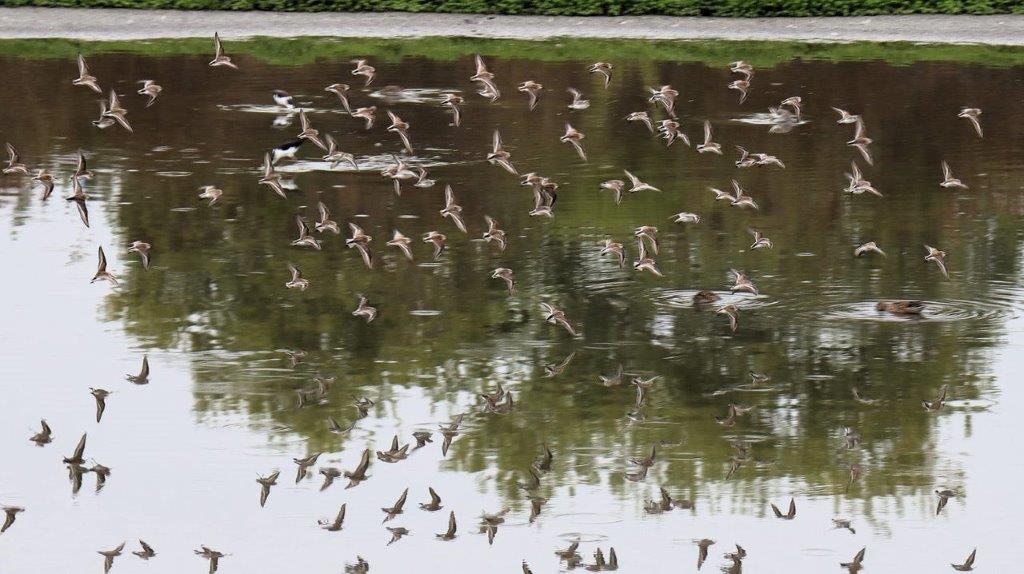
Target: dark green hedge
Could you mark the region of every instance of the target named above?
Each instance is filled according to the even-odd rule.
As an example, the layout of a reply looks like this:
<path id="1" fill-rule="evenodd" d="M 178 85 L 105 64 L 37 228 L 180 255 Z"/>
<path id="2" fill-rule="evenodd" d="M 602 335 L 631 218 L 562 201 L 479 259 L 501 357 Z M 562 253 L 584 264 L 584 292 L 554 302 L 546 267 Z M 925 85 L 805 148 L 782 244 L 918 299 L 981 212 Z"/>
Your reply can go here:
<path id="1" fill-rule="evenodd" d="M 15 5 L 181 9 L 258 10 L 291 11 L 387 11 L 561 15 L 624 15 L 657 14 L 687 16 L 720 16 L 743 17 L 780 16 L 839 16 L 893 14 L 977 14 L 1024 13 L 1024 1 L 1019 0 L 485 0 L 0 0 L 0 5 Z"/>

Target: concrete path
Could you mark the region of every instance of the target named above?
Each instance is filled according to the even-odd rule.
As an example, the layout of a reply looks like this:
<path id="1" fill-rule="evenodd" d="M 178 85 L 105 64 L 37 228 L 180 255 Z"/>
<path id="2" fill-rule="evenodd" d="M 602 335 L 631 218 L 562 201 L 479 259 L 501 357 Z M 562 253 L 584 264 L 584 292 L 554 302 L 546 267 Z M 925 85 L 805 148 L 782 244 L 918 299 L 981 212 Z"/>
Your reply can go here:
<path id="1" fill-rule="evenodd" d="M 68 38 L 88 40 L 115 40 L 212 36 L 214 30 L 226 37 L 268 36 L 288 37 L 307 36 L 372 37 L 462 36 L 488 38 L 540 39 L 555 37 L 603 37 L 653 39 L 692 39 L 842 41 L 900 41 L 942 43 L 969 43 L 1024 46 L 1024 15 L 972 16 L 880 16 L 876 17 L 744 19 L 665 17 L 568 17 L 385 13 L 288 13 L 197 11 L 151 11 L 112 9 L 0 8 L 0 38 Z"/>

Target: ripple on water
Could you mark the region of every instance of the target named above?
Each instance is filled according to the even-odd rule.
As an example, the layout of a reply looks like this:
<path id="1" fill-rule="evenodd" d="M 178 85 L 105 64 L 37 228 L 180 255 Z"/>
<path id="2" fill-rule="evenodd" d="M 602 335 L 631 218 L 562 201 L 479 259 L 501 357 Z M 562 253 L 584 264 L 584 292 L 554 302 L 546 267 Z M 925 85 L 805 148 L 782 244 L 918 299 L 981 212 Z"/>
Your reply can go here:
<path id="1" fill-rule="evenodd" d="M 251 104 L 220 104 L 216 107 L 221 110 L 248 113 L 259 113 L 280 115 L 284 116 L 293 115 L 297 116 L 299 109 L 297 108 L 291 110 L 275 105 Z M 307 107 L 302 108 L 307 114 L 322 113 L 345 114 L 344 110 L 338 109 L 326 109 Z"/>
<path id="2" fill-rule="evenodd" d="M 581 543 L 595 543 L 607 541 L 609 538 L 605 535 L 601 534 L 578 532 L 566 532 L 558 535 L 559 538 L 568 542 L 577 541 Z"/>
<path id="3" fill-rule="evenodd" d="M 762 112 L 759 112 L 731 119 L 731 121 L 752 125 L 772 125 L 776 123 L 770 114 Z M 797 126 L 806 124 L 809 120 L 803 119 L 801 121 L 792 123 L 789 125 Z"/>
<path id="4" fill-rule="evenodd" d="M 554 515 L 553 518 L 569 518 L 574 524 L 589 525 L 602 525 L 619 523 L 623 521 L 622 516 L 607 513 L 589 512 L 580 512 L 578 513 L 567 513 Z"/>
<path id="5" fill-rule="evenodd" d="M 375 175 L 386 167 L 394 165 L 394 157 L 390 154 L 356 157 L 358 169 L 345 162 L 338 163 L 332 168 L 330 163 L 324 161 L 310 160 L 302 160 L 280 165 L 275 168 L 278 172 L 289 174 L 294 173 L 305 173 L 317 171 L 340 172 L 363 172 Z M 449 165 L 449 162 L 443 162 L 436 158 L 432 158 L 413 156 L 402 156 L 402 161 L 408 165 L 428 168 Z M 404 182 L 403 187 L 410 187 L 413 181 Z"/>
<path id="6" fill-rule="evenodd" d="M 657 302 L 662 305 L 675 308 L 702 308 L 715 309 L 724 305 L 731 304 L 736 305 L 741 311 L 745 310 L 769 307 L 777 305 L 779 301 L 774 301 L 764 294 L 756 296 L 744 293 L 733 293 L 729 291 L 711 291 L 719 297 L 718 301 L 705 305 L 695 305 L 692 298 L 700 291 L 696 290 L 664 290 L 659 295 Z"/>
<path id="7" fill-rule="evenodd" d="M 460 93 L 460 91 L 455 89 L 415 88 L 401 88 L 389 86 L 369 93 L 368 96 L 373 98 L 384 99 L 391 103 L 409 103 L 420 104 L 425 103 L 438 104 L 443 98 L 443 94 L 448 93 Z"/>
<path id="8" fill-rule="evenodd" d="M 961 321 L 1007 319 L 1013 316 L 1012 311 L 1002 304 L 985 302 L 952 299 L 944 301 L 924 301 L 924 309 L 921 315 L 900 315 L 876 310 L 877 301 L 863 301 L 834 305 L 819 316 L 821 320 L 829 321 L 840 320 L 885 322 L 957 322 Z"/>

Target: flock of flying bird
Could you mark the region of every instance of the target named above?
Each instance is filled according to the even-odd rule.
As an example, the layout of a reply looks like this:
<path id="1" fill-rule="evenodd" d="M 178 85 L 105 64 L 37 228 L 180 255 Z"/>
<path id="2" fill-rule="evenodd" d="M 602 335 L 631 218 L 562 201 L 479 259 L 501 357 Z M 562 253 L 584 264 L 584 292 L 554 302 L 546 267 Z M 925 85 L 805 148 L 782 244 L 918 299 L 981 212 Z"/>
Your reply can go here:
<path id="1" fill-rule="evenodd" d="M 274 90 L 272 96 L 277 105 L 300 116 L 301 130 L 296 139 L 266 152 L 258 182 L 282 198 L 288 198 L 275 167 L 281 160 L 294 159 L 305 142 L 320 148 L 331 169 L 344 162 L 359 170 L 358 157 L 340 150 L 333 136 L 319 132 L 286 91 Z M 535 173 L 520 174 L 496 129 L 485 160 L 521 178 L 521 184 L 532 189 L 535 201 L 530 216 L 553 218 L 559 184 Z M 624 120 L 639 123 L 670 146 L 679 141 L 691 147 L 689 136 L 681 130 L 675 108 L 679 92 L 668 85 L 650 90 L 649 102 L 662 110 L 666 118 L 655 122 L 650 111 L 632 112 Z M 342 229 L 321 201 L 314 224 L 297 214 L 298 236 L 290 245 L 321 251 L 323 242 L 316 234 L 340 234 Z M 73 453 L 63 460 L 76 493 L 87 473 L 95 474 L 97 491 L 103 487 L 112 469 L 85 457 L 87 434 L 83 434 Z M 548 500 L 537 495 L 543 474 L 550 470 L 555 456 L 546 444 L 519 486 L 529 494 L 532 523 Z M 404 181 L 421 188 L 435 186 L 424 168 L 411 165 L 393 153 L 394 163 L 381 170 L 381 177 L 391 180 L 395 195 L 401 195 Z M 654 257 L 659 251 L 656 226 L 639 225 L 634 232 L 638 255 L 632 266 L 638 271 L 663 276 Z M 568 569 L 583 567 L 589 571 L 617 570 L 619 559 L 613 547 L 606 554 L 598 547 L 591 563 L 584 563 L 575 542 L 555 553 Z M 2 174 L 28 176 L 43 189 L 43 201 L 53 193 L 56 177 L 44 169 L 29 170 L 14 145 L 7 143 L 8 160 Z M 786 133 L 804 122 L 802 99 L 794 95 L 768 111 L 772 132 Z M 94 177 L 82 152 L 69 179 L 72 193 L 64 199 L 75 203 L 84 226 L 90 226 L 84 182 Z M 318 469 L 324 491 L 338 478 L 346 478 L 351 489 L 367 479 L 373 452 L 366 448 L 353 471 L 324 466 Z M 847 142 L 869 166 L 874 164 L 864 119 L 843 109 L 835 108 L 838 124 L 854 126 L 852 138 Z M 100 103 L 101 115 L 92 123 L 101 130 L 117 125 L 130 132 L 132 128 L 118 94 L 112 88 Z M 433 441 L 431 431 L 414 432 L 415 447 L 402 443 L 396 434 L 387 450 L 375 452 L 378 462 L 397 463 Z M 351 117 L 363 120 L 368 131 L 375 125 L 377 106 L 352 107 L 348 84 L 336 83 L 326 87 Z M 601 182 L 619 204 L 625 194 L 659 190 L 625 169 L 626 179 Z M 472 81 L 479 85 L 478 94 L 493 102 L 502 96 L 495 76 L 478 55 Z M 357 250 L 367 268 L 374 268 L 373 238 L 351 221 L 346 245 Z M 733 178 L 730 192 L 712 188 L 715 198 L 741 209 L 758 210 L 757 201 Z M 440 215 L 464 235 L 469 232 L 453 189 L 447 185 Z M 480 394 L 486 413 L 508 413 L 514 408 L 513 394 L 499 386 L 496 391 Z M 736 167 L 786 166 L 778 157 L 737 147 Z M 853 160 L 844 192 L 882 197 Z M 549 302 L 539 302 L 546 321 L 561 328 L 571 337 L 583 336 L 565 313 Z M 397 135 L 403 151 L 411 155 L 414 151 L 409 124 L 389 109 L 387 131 Z M 755 71 L 749 64 L 738 60 L 730 65 L 731 71 L 742 76 L 727 87 L 740 92 L 740 104 L 746 100 Z M 877 311 L 905 315 L 920 315 L 926 305 L 919 300 L 878 301 Z M 644 509 L 653 514 L 694 506 L 692 501 L 675 499 L 662 487 L 660 499 L 645 502 Z M 486 215 L 483 239 L 503 252 L 510 238 L 496 219 Z M 509 509 L 480 515 L 478 527 L 491 544 Z M 567 123 L 560 141 L 571 146 L 582 162 L 587 162 L 584 133 Z M 657 460 L 657 444 L 647 456 L 629 459 L 636 469 L 625 474 L 628 480 L 641 481 Z M 335 379 L 316 376 L 317 390 L 298 392 L 299 407 L 321 400 Z M 463 97 L 450 91 L 438 103 L 451 114 L 452 126 L 461 126 Z M 460 415 L 439 427 L 443 457 L 458 434 L 464 418 Z M 90 74 L 85 58 L 78 56 L 79 76 L 72 83 L 103 95 L 98 79 Z M 733 270 L 730 292 L 760 295 L 754 281 L 741 271 Z M 694 147 L 698 153 L 724 154 L 722 146 L 714 141 L 711 122 L 703 122 L 703 141 Z M 444 255 L 449 237 L 434 229 L 420 238 L 432 247 L 435 262 Z M 527 96 L 527 110 L 537 107 L 545 87 L 529 79 L 516 87 Z M 414 241 L 396 230 L 387 244 L 412 262 Z M 627 247 L 609 238 L 596 253 L 613 256 L 619 266 L 626 265 Z M 717 423 L 728 428 L 754 407 L 730 403 L 725 417 L 715 417 Z M 642 407 L 657 379 L 634 377 L 628 382 L 637 388 L 636 407 Z M 947 279 L 946 252 L 926 244 L 924 262 L 931 262 Z M 103 247 L 98 248 L 98 267 L 91 281 L 119 283 L 108 267 Z M 277 470 L 258 479 L 260 506 L 264 506 L 281 473 Z M 379 311 L 361 294 L 352 315 L 371 323 Z M 209 66 L 238 69 L 215 34 L 215 55 Z M 147 97 L 146 108 L 157 102 L 163 88 L 152 80 L 142 80 L 138 94 Z M 294 459 L 297 469 L 296 484 L 306 478 L 322 453 Z M 740 573 L 747 551 L 737 543 L 722 571 Z M 227 554 L 202 545 L 194 553 L 207 560 L 212 574 Z M 713 309 L 728 318 L 731 331 L 739 329 L 740 304 L 729 303 Z M 374 81 L 377 71 L 365 60 L 356 60 L 351 75 L 364 77 L 364 88 Z M 404 490 L 393 506 L 381 508 L 385 524 L 403 513 L 409 490 Z M 516 292 L 515 272 L 508 267 L 495 268 L 491 276 L 504 282 L 510 296 Z M 946 162 L 942 162 L 941 188 L 967 188 Z M 727 479 L 747 460 L 748 445 L 737 440 Z M 983 137 L 979 108 L 962 108 L 958 117 L 968 120 L 979 138 Z M 294 265 L 288 264 L 291 277 L 284 287 L 305 291 L 311 284 Z M 95 402 L 97 424 L 102 420 L 110 390 L 89 388 Z M 136 240 L 126 250 L 139 255 L 144 269 L 149 270 L 151 244 Z M 335 517 L 318 521 L 323 530 L 342 530 L 347 505 L 343 503 Z M 712 290 L 701 290 L 692 297 L 695 307 L 713 306 L 721 297 Z M 926 412 L 940 411 L 946 403 L 948 388 L 944 385 L 934 399 L 921 401 Z M 588 70 L 603 77 L 605 89 L 613 81 L 613 64 L 597 61 Z M 586 110 L 591 104 L 578 89 L 568 87 L 570 110 Z M 126 548 L 123 542 L 111 549 L 100 551 L 106 573 Z M 455 512 L 449 512 L 447 529 L 435 536 L 440 541 L 455 540 L 458 530 Z M 1 533 L 12 527 L 24 507 L 5 506 Z M 41 447 L 51 442 L 54 433 L 45 419 L 39 432 L 29 439 Z M 429 486 L 429 499 L 418 506 L 431 513 L 443 508 L 441 496 Z M 139 374 L 125 376 L 132 384 L 147 385 L 151 369 L 145 356 Z M 874 241 L 855 247 L 853 256 L 886 255 Z M 693 540 L 698 549 L 697 569 L 704 564 L 714 539 Z M 772 240 L 753 228 L 751 249 L 773 249 Z M 842 568 L 855 573 L 863 568 L 867 549 L 863 548 Z M 215 206 L 222 196 L 222 190 L 210 184 L 198 196 Z M 798 510 L 792 498 L 786 512 L 771 504 L 775 518 L 793 521 Z M 700 215 L 681 211 L 669 219 L 678 224 L 699 224 Z M 146 561 L 158 555 L 152 546 L 139 539 L 139 549 L 131 553 Z M 844 446 L 854 449 L 862 440 L 855 429 L 843 428 Z M 356 400 L 357 420 L 366 417 L 374 402 L 364 396 Z M 345 570 L 352 573 L 367 573 L 371 565 L 361 556 Z M 977 551 L 973 549 L 963 563 L 951 564 L 956 571 L 972 571 Z M 621 367 L 617 374 L 600 381 L 608 387 L 628 384 Z M 410 533 L 404 526 L 388 527 L 391 545 Z M 938 490 L 937 514 L 957 492 Z M 342 435 L 356 425 L 344 426 L 329 416 L 329 430 Z M 850 520 L 836 518 L 832 526 L 855 533 Z M 855 387 L 852 395 L 859 404 L 875 404 Z M 549 376 L 560 373 L 572 358 L 547 368 Z M 770 379 L 767 375 L 751 372 L 753 385 L 763 385 Z M 305 351 L 288 351 L 293 366 L 302 361 Z M 862 469 L 856 464 L 850 468 L 850 484 L 860 476 Z M 523 573 L 532 573 L 524 560 Z"/>

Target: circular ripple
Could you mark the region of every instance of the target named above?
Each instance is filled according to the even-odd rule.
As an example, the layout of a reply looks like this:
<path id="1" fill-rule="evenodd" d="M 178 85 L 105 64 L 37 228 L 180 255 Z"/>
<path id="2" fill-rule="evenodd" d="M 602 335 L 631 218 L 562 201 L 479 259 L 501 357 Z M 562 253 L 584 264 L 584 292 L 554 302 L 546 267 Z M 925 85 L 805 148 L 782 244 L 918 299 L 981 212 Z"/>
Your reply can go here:
<path id="1" fill-rule="evenodd" d="M 659 295 L 658 302 L 667 306 L 677 308 L 701 308 L 716 309 L 724 305 L 731 304 L 735 305 L 742 311 L 773 306 L 779 304 L 765 295 L 754 296 L 746 293 L 733 293 L 729 291 L 712 291 L 720 297 L 717 301 L 704 305 L 694 305 L 693 298 L 699 290 L 665 290 Z"/>
<path id="2" fill-rule="evenodd" d="M 1000 304 L 963 300 L 948 300 L 946 301 L 924 301 L 924 308 L 921 315 L 900 315 L 876 310 L 876 301 L 866 301 L 841 304 L 829 308 L 820 316 L 824 320 L 841 320 L 891 322 L 956 322 L 960 321 L 1006 319 L 1013 316 L 1011 310 Z"/>

